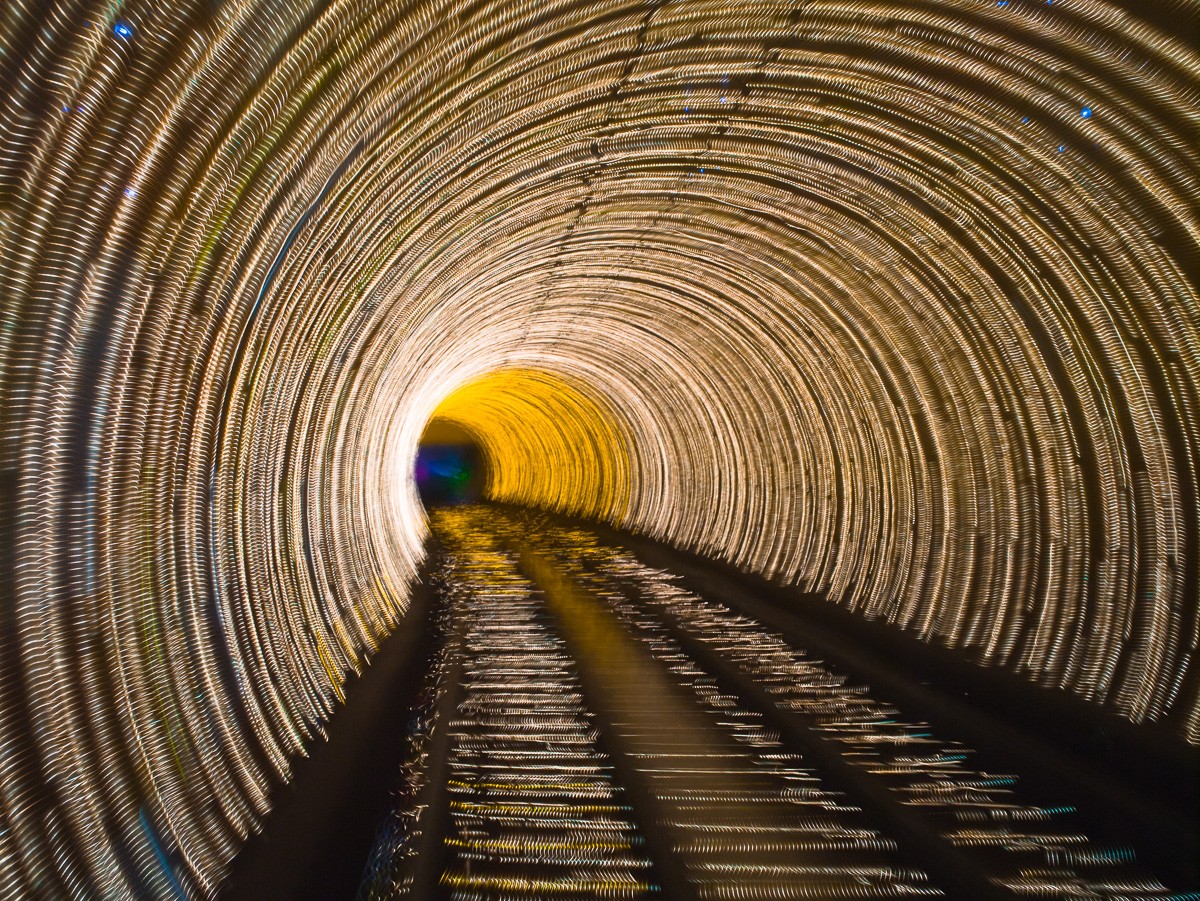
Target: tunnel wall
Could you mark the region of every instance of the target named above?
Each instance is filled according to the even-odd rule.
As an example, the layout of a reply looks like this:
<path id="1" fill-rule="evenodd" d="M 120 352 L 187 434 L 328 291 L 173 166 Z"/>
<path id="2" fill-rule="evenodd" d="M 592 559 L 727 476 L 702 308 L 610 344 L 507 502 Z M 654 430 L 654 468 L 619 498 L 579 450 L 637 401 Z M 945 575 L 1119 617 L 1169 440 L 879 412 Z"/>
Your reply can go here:
<path id="1" fill-rule="evenodd" d="M 851 609 L 1107 706 L 1136 721 L 1160 718 L 1197 743 L 1197 336 L 1198 56 L 1194 6 L 1183 2 L 645 2 L 132 2 L 121 5 L 13 1 L 0 24 L 5 105 L 0 122 L 0 555 L 0 896 L 212 896 L 231 857 L 269 808 L 268 791 L 337 706 L 345 675 L 361 667 L 401 614 L 427 531 L 410 476 L 419 434 L 444 397 L 498 369 L 534 370 L 587 387 L 627 446 L 629 483 L 623 510 L 603 509 L 580 481 L 562 503 L 828 595 Z"/>

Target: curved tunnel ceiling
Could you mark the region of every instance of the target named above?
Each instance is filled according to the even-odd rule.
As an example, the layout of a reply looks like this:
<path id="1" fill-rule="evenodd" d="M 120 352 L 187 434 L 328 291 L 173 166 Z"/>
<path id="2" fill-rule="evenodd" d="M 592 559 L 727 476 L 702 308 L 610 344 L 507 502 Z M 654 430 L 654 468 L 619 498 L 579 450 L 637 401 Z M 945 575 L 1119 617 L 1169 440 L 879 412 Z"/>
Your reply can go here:
<path id="1" fill-rule="evenodd" d="M 813 590 L 858 611 L 1115 709 L 1133 720 L 1165 719 L 1196 743 L 1198 373 L 1197 296 L 1200 62 L 1190 4 L 944 0 L 404 2 L 17 3 L 4 11 L 0 226 L 3 549 L 0 894 L 209 895 L 267 806 L 267 790 L 337 704 L 342 683 L 399 620 L 427 531 L 410 472 L 427 421 L 448 402 L 493 455 L 542 466 L 508 482 L 503 497 L 611 519 Z M 505 429 L 519 380 L 572 387 L 557 396 L 560 431 Z"/>

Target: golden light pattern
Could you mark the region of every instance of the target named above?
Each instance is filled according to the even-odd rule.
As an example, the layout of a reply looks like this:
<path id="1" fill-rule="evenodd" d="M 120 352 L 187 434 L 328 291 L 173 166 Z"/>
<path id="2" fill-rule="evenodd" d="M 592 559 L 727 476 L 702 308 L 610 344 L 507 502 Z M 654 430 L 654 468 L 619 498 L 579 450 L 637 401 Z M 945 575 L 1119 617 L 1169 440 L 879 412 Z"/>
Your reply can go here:
<path id="1" fill-rule="evenodd" d="M 520 369 L 500 369 L 453 390 L 435 409 L 431 424 L 444 420 L 458 425 L 476 438 L 487 460 L 487 496 L 495 500 L 532 505 L 619 522 L 625 517 L 630 493 L 629 441 L 601 399 L 590 397 L 585 385 L 576 386 L 564 378 L 547 373 Z"/>
<path id="2" fill-rule="evenodd" d="M 267 810 L 267 789 L 337 706 L 343 682 L 398 620 L 427 532 L 410 473 L 426 421 L 453 390 L 502 369 L 548 372 L 586 392 L 627 446 L 628 499 L 612 489 L 628 525 L 810 589 L 850 608 L 1144 720 L 1165 719 L 1198 743 L 1198 543 L 1200 74 L 1195 5 L 1184 0 L 807 0 L 597 0 L 588 4 L 518 0 L 142 0 L 105 4 L 10 0 L 0 21 L 0 754 L 0 896 L 202 897 L 214 893 L 231 857 Z M 558 473 L 562 509 L 596 509 L 591 480 Z"/>

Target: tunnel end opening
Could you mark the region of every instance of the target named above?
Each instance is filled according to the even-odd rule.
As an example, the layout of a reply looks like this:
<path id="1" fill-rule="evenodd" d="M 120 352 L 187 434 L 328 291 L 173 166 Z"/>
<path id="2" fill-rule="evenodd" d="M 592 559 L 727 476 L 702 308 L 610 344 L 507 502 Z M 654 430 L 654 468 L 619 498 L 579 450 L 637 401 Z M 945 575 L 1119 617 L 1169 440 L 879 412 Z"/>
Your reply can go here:
<path id="1" fill-rule="evenodd" d="M 487 485 L 487 457 L 471 432 L 454 422 L 435 418 L 427 426 L 419 442 L 414 469 L 414 477 L 419 498 L 426 509 L 475 503 L 482 499 Z"/>

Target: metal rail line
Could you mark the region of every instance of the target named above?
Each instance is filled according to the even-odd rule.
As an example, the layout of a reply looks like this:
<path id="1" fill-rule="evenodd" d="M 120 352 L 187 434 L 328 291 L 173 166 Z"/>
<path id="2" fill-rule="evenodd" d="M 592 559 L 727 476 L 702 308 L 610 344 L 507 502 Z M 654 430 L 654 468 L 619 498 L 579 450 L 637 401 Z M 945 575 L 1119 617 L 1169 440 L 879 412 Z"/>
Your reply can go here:
<path id="1" fill-rule="evenodd" d="M 767 626 L 681 586 L 679 580 L 584 532 L 494 509 L 462 507 L 437 514 L 438 534 L 449 550 L 442 569 L 446 645 L 420 733 L 413 736 L 406 772 L 421 790 L 398 794 L 397 809 L 364 878 L 363 901 L 397 898 L 745 898 L 762 899 L 942 896 L 977 899 L 1028 897 L 1182 899 L 1200 896 L 1174 892 L 1138 863 L 1128 848 L 1094 841 L 1069 805 L 1034 801 L 1014 775 L 986 772 L 972 765 L 973 752 L 847 682 L 834 665 L 813 659 Z"/>

